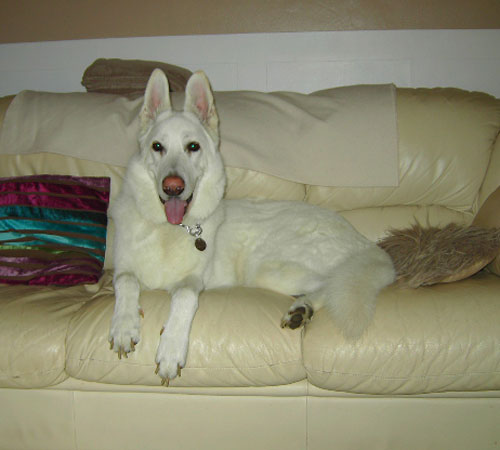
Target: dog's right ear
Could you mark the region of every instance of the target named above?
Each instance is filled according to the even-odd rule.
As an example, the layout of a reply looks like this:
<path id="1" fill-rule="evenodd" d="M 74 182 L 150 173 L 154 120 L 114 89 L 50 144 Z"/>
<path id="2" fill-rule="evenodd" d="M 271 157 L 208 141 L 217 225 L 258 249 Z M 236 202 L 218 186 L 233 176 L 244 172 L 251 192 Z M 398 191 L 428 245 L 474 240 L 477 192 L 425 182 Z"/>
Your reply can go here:
<path id="1" fill-rule="evenodd" d="M 140 113 L 141 130 L 145 130 L 151 121 L 155 119 L 157 115 L 163 111 L 171 109 L 171 105 L 169 91 L 169 86 L 167 78 L 161 69 L 155 69 L 149 78 L 145 92 L 144 103 Z"/>

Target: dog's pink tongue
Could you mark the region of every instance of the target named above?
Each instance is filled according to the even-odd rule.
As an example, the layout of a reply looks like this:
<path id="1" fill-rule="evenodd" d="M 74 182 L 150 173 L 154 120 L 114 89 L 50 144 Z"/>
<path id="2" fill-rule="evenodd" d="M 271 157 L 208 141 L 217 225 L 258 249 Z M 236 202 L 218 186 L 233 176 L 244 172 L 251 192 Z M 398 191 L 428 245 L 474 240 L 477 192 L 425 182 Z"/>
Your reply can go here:
<path id="1" fill-rule="evenodd" d="M 165 204 L 165 211 L 168 222 L 175 225 L 182 223 L 183 218 L 187 204 L 187 202 L 175 197 L 171 197 Z"/>

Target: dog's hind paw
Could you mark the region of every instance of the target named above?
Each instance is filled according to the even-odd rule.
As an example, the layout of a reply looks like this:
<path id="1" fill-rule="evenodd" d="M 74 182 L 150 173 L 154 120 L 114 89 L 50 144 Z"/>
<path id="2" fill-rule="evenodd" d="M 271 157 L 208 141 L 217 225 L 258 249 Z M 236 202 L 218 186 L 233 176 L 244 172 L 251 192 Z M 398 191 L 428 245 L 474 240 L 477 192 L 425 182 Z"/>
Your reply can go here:
<path id="1" fill-rule="evenodd" d="M 313 315 L 313 308 L 309 305 L 304 303 L 299 305 L 293 305 L 292 307 L 282 319 L 281 322 L 281 327 L 284 328 L 296 329 L 310 321 Z"/>

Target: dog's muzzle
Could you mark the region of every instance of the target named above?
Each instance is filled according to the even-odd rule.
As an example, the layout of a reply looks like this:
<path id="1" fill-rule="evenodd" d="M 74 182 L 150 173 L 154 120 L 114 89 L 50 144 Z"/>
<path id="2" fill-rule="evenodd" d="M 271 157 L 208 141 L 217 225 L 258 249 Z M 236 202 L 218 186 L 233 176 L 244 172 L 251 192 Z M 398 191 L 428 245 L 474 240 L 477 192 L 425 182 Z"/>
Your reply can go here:
<path id="1" fill-rule="evenodd" d="M 161 196 L 160 199 L 164 205 L 166 217 L 169 223 L 176 225 L 180 225 L 187 210 L 188 206 L 192 199 L 192 194 L 188 199 L 184 200 L 180 198 L 185 189 L 185 182 L 179 175 L 172 175 L 164 178 L 162 182 L 162 190 L 168 197 L 165 201 Z"/>

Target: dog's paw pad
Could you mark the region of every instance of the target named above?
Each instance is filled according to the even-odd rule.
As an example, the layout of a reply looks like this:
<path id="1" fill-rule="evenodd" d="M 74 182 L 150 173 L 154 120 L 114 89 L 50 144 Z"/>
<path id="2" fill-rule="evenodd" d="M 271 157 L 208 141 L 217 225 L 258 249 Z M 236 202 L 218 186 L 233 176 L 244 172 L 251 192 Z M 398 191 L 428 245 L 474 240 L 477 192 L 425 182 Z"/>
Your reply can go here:
<path id="1" fill-rule="evenodd" d="M 283 318 L 281 322 L 281 327 L 283 328 L 287 327 L 291 329 L 296 329 L 310 321 L 313 315 L 313 311 L 312 307 L 306 304 L 304 304 L 299 306 L 293 307 Z"/>

